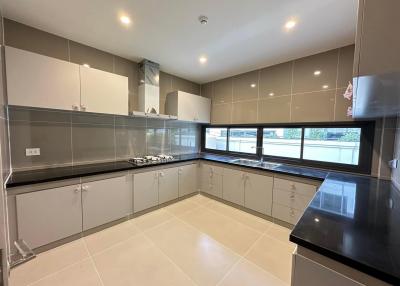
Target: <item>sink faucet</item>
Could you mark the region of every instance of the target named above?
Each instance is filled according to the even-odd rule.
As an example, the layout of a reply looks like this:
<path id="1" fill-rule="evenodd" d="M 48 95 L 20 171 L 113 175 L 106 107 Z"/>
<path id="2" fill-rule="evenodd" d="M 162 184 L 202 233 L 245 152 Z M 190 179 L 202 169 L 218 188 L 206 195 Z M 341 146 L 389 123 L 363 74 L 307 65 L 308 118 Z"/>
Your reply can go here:
<path id="1" fill-rule="evenodd" d="M 262 164 L 264 161 L 263 155 L 264 151 L 264 147 L 262 146 L 254 146 L 250 148 L 255 149 L 256 149 L 256 151 L 259 149 L 261 149 L 260 163 Z"/>

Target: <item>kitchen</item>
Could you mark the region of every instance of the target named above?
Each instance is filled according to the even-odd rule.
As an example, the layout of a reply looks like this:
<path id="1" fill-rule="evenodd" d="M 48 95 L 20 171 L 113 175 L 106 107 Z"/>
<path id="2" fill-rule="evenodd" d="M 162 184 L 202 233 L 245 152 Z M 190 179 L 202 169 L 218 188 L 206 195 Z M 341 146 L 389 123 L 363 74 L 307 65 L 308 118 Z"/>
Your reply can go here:
<path id="1" fill-rule="evenodd" d="M 0 225 L 1 285 L 294 285 L 400 285 L 400 255 L 398 221 L 400 174 L 398 163 L 400 152 L 399 40 L 396 36 L 398 1 L 390 0 L 223 1 L 74 1 L 41 1 L 1 0 L 0 4 L 1 28 L 1 77 L 0 148 L 2 188 L 0 198 Z"/>

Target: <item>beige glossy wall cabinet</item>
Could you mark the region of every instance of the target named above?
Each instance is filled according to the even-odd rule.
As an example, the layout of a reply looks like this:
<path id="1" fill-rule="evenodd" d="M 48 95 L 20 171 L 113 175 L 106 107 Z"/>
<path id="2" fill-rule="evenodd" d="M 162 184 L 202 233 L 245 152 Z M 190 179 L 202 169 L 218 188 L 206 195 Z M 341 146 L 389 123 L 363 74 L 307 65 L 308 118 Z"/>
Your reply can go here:
<path id="1" fill-rule="evenodd" d="M 55 109 L 68 110 L 83 111 L 124 115 L 128 115 L 128 78 L 123 76 L 77 65 L 73 63 L 6 46 L 6 67 L 8 98 L 10 105 Z"/>
<path id="2" fill-rule="evenodd" d="M 82 229 L 81 189 L 80 185 L 73 185 L 63 187 L 23 194 L 16 196 L 18 239 L 24 239 L 31 248 L 36 248 L 75 234 L 80 233 Z"/>
<path id="3" fill-rule="evenodd" d="M 206 123 L 210 123 L 211 107 L 211 100 L 207 98 L 181 91 L 177 91 L 167 94 L 165 106 L 165 110 L 166 114 L 177 116 L 179 120 L 193 122 Z"/>
<path id="4" fill-rule="evenodd" d="M 72 63 L 48 57 L 7 46 L 5 49 L 6 59 L 6 72 L 7 80 L 8 102 L 11 105 L 48 108 L 54 109 L 73 110 L 78 110 L 80 105 L 80 86 L 79 65 Z"/>

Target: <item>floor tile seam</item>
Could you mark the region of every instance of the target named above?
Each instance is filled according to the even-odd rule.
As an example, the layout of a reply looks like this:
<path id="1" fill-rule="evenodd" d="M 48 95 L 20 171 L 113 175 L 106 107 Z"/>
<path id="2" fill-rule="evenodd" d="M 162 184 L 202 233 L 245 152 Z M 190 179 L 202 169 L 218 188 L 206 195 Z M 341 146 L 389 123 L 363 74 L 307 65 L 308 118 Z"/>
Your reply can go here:
<path id="1" fill-rule="evenodd" d="M 158 249 L 167 260 L 181 271 L 194 285 L 198 285 L 199 286 L 187 273 L 166 254 L 161 248 L 162 247 L 157 246 L 146 234 L 143 234 L 145 238 L 154 248 Z"/>
<path id="2" fill-rule="evenodd" d="M 98 270 L 93 258 L 92 255 L 91 255 L 87 245 L 86 241 L 84 241 L 85 247 L 87 251 L 89 254 L 91 265 L 93 266 L 97 276 L 102 286 L 104 286 L 104 283 L 99 272 L 99 270 Z"/>

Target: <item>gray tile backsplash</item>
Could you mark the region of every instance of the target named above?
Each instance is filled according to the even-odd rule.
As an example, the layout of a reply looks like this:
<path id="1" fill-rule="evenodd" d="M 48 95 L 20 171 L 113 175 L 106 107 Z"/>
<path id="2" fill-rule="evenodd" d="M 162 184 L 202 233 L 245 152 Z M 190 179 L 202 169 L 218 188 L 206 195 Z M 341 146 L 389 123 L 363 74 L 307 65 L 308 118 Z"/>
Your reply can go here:
<path id="1" fill-rule="evenodd" d="M 181 154 L 198 152 L 200 147 L 200 125 L 192 123 L 145 118 L 136 118 L 89 113 L 54 111 L 40 109 L 17 107 L 9 107 L 10 116 L 11 158 L 13 170 L 32 169 L 82 164 L 93 162 L 120 160 L 150 154 Z M 41 148 L 41 156 L 25 156 L 25 148 Z"/>

